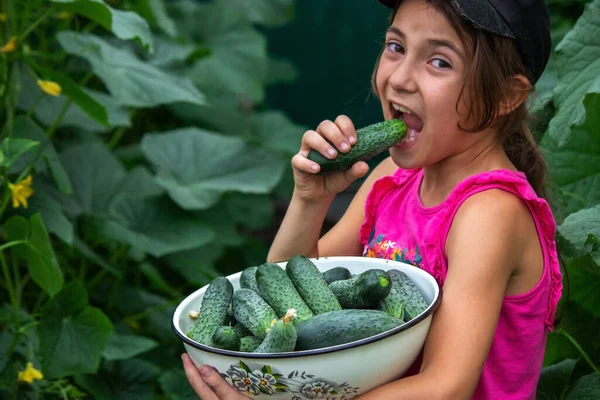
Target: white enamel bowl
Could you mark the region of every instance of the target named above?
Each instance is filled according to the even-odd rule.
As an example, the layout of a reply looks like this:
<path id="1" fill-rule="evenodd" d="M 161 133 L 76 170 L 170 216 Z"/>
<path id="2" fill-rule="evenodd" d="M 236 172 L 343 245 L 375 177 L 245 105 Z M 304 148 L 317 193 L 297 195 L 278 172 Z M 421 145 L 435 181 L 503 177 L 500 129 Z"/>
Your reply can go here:
<path id="1" fill-rule="evenodd" d="M 430 327 L 433 314 L 441 302 L 441 289 L 431 274 L 411 265 L 390 260 L 362 257 L 327 257 L 311 259 L 321 272 L 341 265 L 355 274 L 374 268 L 386 270 L 397 269 L 405 273 L 415 283 L 429 305 L 425 311 L 407 323 L 372 337 L 344 344 L 321 349 L 271 354 L 258 354 L 221 350 L 197 343 L 184 334 L 194 322 L 189 316 L 190 311 L 199 310 L 203 294 L 208 286 L 203 287 L 191 294 L 180 303 L 173 315 L 172 326 L 175 333 L 180 337 L 187 352 L 198 367 L 205 364 L 214 366 L 228 382 L 242 392 L 254 398 L 301 399 L 325 399 L 334 400 L 349 399 L 402 376 L 419 356 Z M 228 277 L 234 288 L 238 290 L 241 271 Z M 285 269 L 285 262 L 278 264 Z"/>

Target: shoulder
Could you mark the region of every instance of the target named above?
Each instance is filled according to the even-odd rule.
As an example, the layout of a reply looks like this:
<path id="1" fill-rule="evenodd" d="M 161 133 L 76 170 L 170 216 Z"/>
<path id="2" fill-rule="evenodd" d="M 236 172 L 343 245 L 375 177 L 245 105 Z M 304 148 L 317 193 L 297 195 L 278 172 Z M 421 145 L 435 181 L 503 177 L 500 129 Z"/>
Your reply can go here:
<path id="1" fill-rule="evenodd" d="M 524 249 L 537 234 L 530 211 L 524 201 L 516 195 L 501 189 L 489 189 L 472 195 L 461 204 L 453 219 L 446 243 L 446 252 L 449 258 L 454 254 L 464 251 L 464 246 L 468 247 L 470 252 L 474 251 L 484 253 L 489 258 L 495 258 L 507 261 L 513 261 L 512 265 L 518 265 L 519 255 L 523 253 Z"/>

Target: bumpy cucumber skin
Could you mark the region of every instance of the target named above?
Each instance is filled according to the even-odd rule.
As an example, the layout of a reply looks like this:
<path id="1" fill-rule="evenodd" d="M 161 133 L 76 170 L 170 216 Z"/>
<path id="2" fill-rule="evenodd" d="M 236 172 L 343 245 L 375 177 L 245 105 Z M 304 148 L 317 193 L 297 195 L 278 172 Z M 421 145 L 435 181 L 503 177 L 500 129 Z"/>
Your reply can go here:
<path id="1" fill-rule="evenodd" d="M 393 286 L 395 286 L 398 291 L 398 296 L 403 299 L 404 307 L 404 320 L 407 322 L 423 312 L 428 306 L 422 294 L 416 286 L 404 272 L 397 270 L 391 270 L 389 273 L 393 280 Z"/>
<path id="2" fill-rule="evenodd" d="M 327 284 L 321 273 L 311 260 L 302 255 L 296 255 L 287 262 L 285 271 L 294 285 L 299 294 L 315 315 L 342 309 L 340 303 Z"/>
<path id="3" fill-rule="evenodd" d="M 307 158 L 319 164 L 321 168 L 319 173 L 324 173 L 334 171 L 342 171 L 347 169 L 355 163 L 359 161 L 366 161 L 386 150 L 404 138 L 408 129 L 403 121 L 398 119 L 390 119 L 357 130 L 357 143 L 346 153 L 338 152 L 338 155 L 333 159 L 328 159 L 315 150 L 310 151 Z"/>
<path id="4" fill-rule="evenodd" d="M 235 330 L 230 326 L 221 326 L 216 329 L 212 336 L 211 345 L 216 348 L 234 351 L 240 351 L 241 340 L 239 336 Z"/>
<path id="5" fill-rule="evenodd" d="M 255 274 L 258 267 L 257 266 L 253 266 L 245 269 L 241 272 L 239 283 L 241 288 L 245 288 L 253 290 L 258 293 L 259 292 L 256 280 Z"/>
<path id="6" fill-rule="evenodd" d="M 280 319 L 273 325 L 260 345 L 253 353 L 269 353 L 292 352 L 296 346 L 297 336 L 296 330 L 292 321 L 291 320 L 287 322 Z"/>
<path id="7" fill-rule="evenodd" d="M 402 278 L 399 273 L 401 271 L 395 270 L 387 270 L 388 273 L 391 279 L 392 283 L 391 290 L 389 294 L 380 304 L 379 309 L 385 312 L 394 317 L 404 320 L 404 297 L 401 290 L 402 284 Z"/>
<path id="8" fill-rule="evenodd" d="M 229 280 L 225 277 L 216 277 L 209 285 L 203 296 L 198 318 L 188 331 L 187 336 L 201 344 L 211 345 L 212 336 L 216 329 L 224 324 L 231 302 L 233 291 L 233 287 Z"/>
<path id="9" fill-rule="evenodd" d="M 386 331 L 401 325 L 405 322 L 393 317 L 382 311 L 371 309 L 344 309 L 314 316 L 297 324 L 296 327 L 297 338 L 295 351 L 317 349 L 347 343 L 369 337 Z"/>
<path id="10" fill-rule="evenodd" d="M 272 263 L 264 263 L 258 267 L 256 274 L 256 278 L 261 297 L 274 309 L 278 317 L 284 317 L 289 309 L 296 309 L 297 317 L 293 320 L 297 322 L 314 316 L 315 315 L 302 298 L 296 289 L 293 283 L 284 270 L 276 264 Z"/>
<path id="11" fill-rule="evenodd" d="M 379 303 L 390 294 L 392 282 L 387 272 L 380 269 L 370 269 L 356 276 L 346 280 L 333 281 L 329 286 L 344 309 L 356 309 L 373 308 L 377 307 Z"/>
<path id="12" fill-rule="evenodd" d="M 257 293 L 250 289 L 244 289 L 242 288 L 235 291 L 232 298 L 233 311 L 235 319 L 245 327 L 255 336 L 261 340 L 265 338 L 267 331 L 271 326 L 272 321 L 278 318 L 275 312 L 267 302 Z"/>
<path id="13" fill-rule="evenodd" d="M 248 336 L 253 334 L 243 325 L 236 320 L 233 324 L 231 324 L 232 327 L 236 332 L 240 338 L 243 337 Z"/>
<path id="14" fill-rule="evenodd" d="M 244 352 L 254 352 L 260 345 L 262 341 L 258 338 L 250 335 L 251 336 L 246 336 L 241 338 L 241 342 L 240 349 L 239 351 Z"/>
<path id="15" fill-rule="evenodd" d="M 341 267 L 335 267 L 326 271 L 322 273 L 324 279 L 328 285 L 333 281 L 351 279 L 352 275 L 348 269 L 340 266 Z"/>

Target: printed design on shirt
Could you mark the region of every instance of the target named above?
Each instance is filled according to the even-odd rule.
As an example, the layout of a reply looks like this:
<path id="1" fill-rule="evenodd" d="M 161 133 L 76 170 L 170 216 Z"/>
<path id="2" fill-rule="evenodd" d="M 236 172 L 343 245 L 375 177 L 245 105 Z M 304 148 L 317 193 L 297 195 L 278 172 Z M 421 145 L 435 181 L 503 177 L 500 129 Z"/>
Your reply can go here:
<path id="1" fill-rule="evenodd" d="M 375 237 L 373 229 L 369 241 L 363 252 L 363 256 L 375 258 L 383 258 L 414 265 L 420 267 L 423 260 L 420 250 L 417 244 L 415 243 L 414 247 L 396 243 L 397 242 L 385 238 L 385 234 L 380 234 Z"/>

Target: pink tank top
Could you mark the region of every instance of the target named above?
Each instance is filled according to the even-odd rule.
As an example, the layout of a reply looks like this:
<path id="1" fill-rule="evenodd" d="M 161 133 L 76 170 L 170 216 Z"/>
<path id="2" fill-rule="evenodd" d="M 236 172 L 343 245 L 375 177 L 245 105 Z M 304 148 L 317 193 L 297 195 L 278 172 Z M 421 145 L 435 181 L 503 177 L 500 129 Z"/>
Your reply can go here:
<path id="1" fill-rule="evenodd" d="M 442 287 L 447 273 L 447 258 L 444 251 L 446 239 L 452 220 L 459 207 L 469 196 L 488 189 L 500 189 L 513 193 L 524 201 L 533 216 L 542 245 L 544 257 L 544 267 L 542 276 L 537 285 L 527 293 L 504 297 L 495 336 L 473 399 L 480 400 L 524 400 L 535 399 L 536 386 L 541 372 L 546 343 L 547 331 L 552 329 L 556 307 L 562 293 L 562 277 L 557 258 L 555 240 L 555 220 L 546 201 L 538 197 L 523 173 L 506 170 L 497 170 L 473 175 L 457 185 L 445 201 L 434 207 L 424 207 L 420 201 L 419 190 L 424 170 L 399 170 L 393 175 L 384 177 L 376 181 L 366 200 L 366 220 L 360 231 L 360 240 L 364 248 L 363 256 L 391 259 L 415 265 L 432 274 Z"/>

